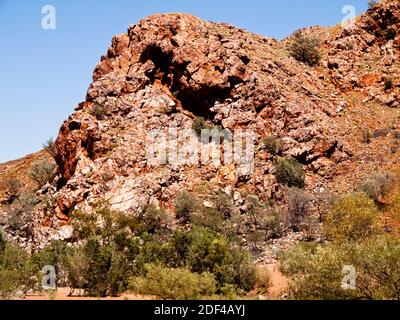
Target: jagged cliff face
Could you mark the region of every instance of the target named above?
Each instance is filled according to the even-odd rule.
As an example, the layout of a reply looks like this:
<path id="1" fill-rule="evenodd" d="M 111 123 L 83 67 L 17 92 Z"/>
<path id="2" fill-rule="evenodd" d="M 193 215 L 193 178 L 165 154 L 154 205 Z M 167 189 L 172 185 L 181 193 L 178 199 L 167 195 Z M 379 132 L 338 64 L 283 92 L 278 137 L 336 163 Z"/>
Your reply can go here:
<path id="1" fill-rule="evenodd" d="M 209 188 L 223 190 L 230 195 L 238 207 L 242 206 L 247 194 L 257 194 L 265 203 L 273 199 L 279 208 L 285 206 L 285 188 L 278 183 L 274 175 L 274 158 L 267 150 L 258 147 L 263 137 L 274 136 L 282 142 L 282 156 L 296 158 L 306 170 L 306 191 L 317 196 L 322 191 L 348 191 L 362 177 L 376 171 L 396 168 L 399 160 L 398 139 L 400 135 L 399 93 L 400 1 L 386 1 L 375 6 L 348 27 L 308 28 L 301 31 L 321 39 L 322 60 L 318 67 L 309 67 L 291 58 L 286 47 L 291 37 L 281 42 L 265 38 L 225 24 L 209 23 L 190 15 L 178 14 L 156 15 L 149 17 L 130 27 L 127 33 L 114 37 L 106 55 L 102 57 L 93 74 L 93 82 L 88 90 L 86 99 L 63 124 L 56 142 L 57 150 L 58 178 L 42 192 L 55 198 L 54 217 L 46 222 L 49 227 L 57 229 L 69 221 L 70 213 L 76 208 L 89 208 L 91 203 L 106 199 L 116 209 L 135 214 L 143 205 L 151 202 L 166 208 L 173 216 L 175 196 L 182 190 L 195 191 L 207 181 Z M 153 129 L 167 132 L 168 128 L 191 129 L 197 116 L 206 118 L 209 124 L 233 131 L 240 129 L 253 131 L 255 138 L 254 168 L 249 174 L 240 174 L 240 162 L 216 164 L 211 163 L 178 165 L 175 161 L 151 166 L 147 154 L 149 145 L 152 141 L 148 135 Z M 367 146 L 360 137 L 363 128 L 377 134 Z M 392 77 L 393 87 L 385 90 L 383 83 L 388 76 Z M 198 139 L 189 137 L 189 143 L 200 143 Z"/>
<path id="2" fill-rule="evenodd" d="M 257 144 L 265 136 L 275 136 L 283 142 L 283 156 L 295 157 L 307 171 L 306 185 L 310 192 L 335 188 L 335 181 L 345 179 L 364 152 L 365 146 L 357 143 L 362 123 L 357 123 L 357 117 L 345 112 L 354 105 L 355 110 L 375 98 L 379 106 L 398 107 L 399 88 L 387 93 L 381 84 L 386 74 L 396 74 L 398 64 L 399 34 L 399 2 L 391 1 L 377 6 L 346 29 L 336 27 L 325 31 L 322 62 L 320 68 L 311 68 L 297 62 L 287 54 L 285 43 L 261 37 L 225 24 L 208 23 L 189 15 L 173 14 L 152 16 L 129 28 L 128 33 L 114 37 L 107 54 L 96 67 L 86 101 L 78 106 L 75 113 L 63 124 L 57 142 L 61 189 L 57 193 L 57 215 L 64 219 L 77 206 L 105 198 L 117 209 L 135 211 L 148 202 L 157 202 L 173 211 L 173 201 L 178 191 L 193 190 L 205 180 L 234 194 L 239 206 L 244 194 L 256 193 L 265 201 L 272 199 L 282 201 L 284 192 L 275 179 L 272 158 L 264 149 L 255 153 L 255 167 L 253 173 L 242 178 L 237 172 L 237 164 L 222 166 L 209 165 L 175 166 L 171 163 L 156 167 L 149 166 L 146 151 L 148 144 L 147 135 L 150 130 L 167 128 L 173 125 L 179 129 L 191 129 L 194 117 L 204 117 L 214 124 L 233 131 L 239 128 L 254 130 Z M 397 117 L 389 112 L 387 116 L 396 130 L 399 123 Z M 352 102 L 349 92 L 360 95 L 360 101 Z M 308 32 L 324 39 L 312 27 Z M 373 116 L 372 122 L 379 123 L 379 116 Z M 371 159 L 371 172 L 377 163 Z M 361 122 L 370 117 L 367 112 Z"/>
<path id="3" fill-rule="evenodd" d="M 96 68 L 86 100 L 62 126 L 57 142 L 58 150 L 57 161 L 60 171 L 62 189 L 58 192 L 57 211 L 60 216 L 67 215 L 76 205 L 102 198 L 107 198 L 114 207 L 125 210 L 136 210 L 149 201 L 157 201 L 171 210 L 175 195 L 182 190 L 192 190 L 206 180 L 237 194 L 237 199 L 242 199 L 241 192 L 255 192 L 265 200 L 282 197 L 281 190 L 273 174 L 273 166 L 270 155 L 263 150 L 256 154 L 254 171 L 245 177 L 239 177 L 236 163 L 229 166 L 199 165 L 177 167 L 171 164 L 154 168 L 149 167 L 146 158 L 146 135 L 150 130 L 167 128 L 172 125 L 180 129 L 192 127 L 194 118 L 200 116 L 233 132 L 239 128 L 254 130 L 257 143 L 263 137 L 273 135 L 283 140 L 284 155 L 296 158 L 305 165 L 315 169 L 308 177 L 310 184 L 316 185 L 331 177 L 336 164 L 347 159 L 349 155 L 337 132 L 338 128 L 331 120 L 339 101 L 327 95 L 335 88 L 322 84 L 316 72 L 305 67 L 286 55 L 284 45 L 274 40 L 267 39 L 224 24 L 208 23 L 189 15 L 172 14 L 152 16 L 129 28 L 128 33 L 114 37 L 111 47 Z M 102 110 L 101 116 L 96 115 L 96 110 Z"/>

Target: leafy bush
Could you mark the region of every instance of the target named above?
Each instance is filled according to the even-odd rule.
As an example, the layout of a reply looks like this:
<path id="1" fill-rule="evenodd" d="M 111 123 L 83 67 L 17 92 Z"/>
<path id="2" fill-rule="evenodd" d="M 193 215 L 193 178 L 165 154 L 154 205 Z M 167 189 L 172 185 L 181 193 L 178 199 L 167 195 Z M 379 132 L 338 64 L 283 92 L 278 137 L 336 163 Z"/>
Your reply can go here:
<path id="1" fill-rule="evenodd" d="M 108 203 L 99 203 L 94 206 L 95 214 L 90 214 L 78 211 L 73 214 L 75 237 L 78 239 L 87 239 L 83 247 L 74 249 L 67 258 L 67 271 L 71 286 L 77 286 L 77 289 L 84 289 L 85 294 L 92 296 L 99 296 L 116 295 L 124 291 L 127 287 L 128 276 L 134 276 L 135 266 L 135 260 L 139 252 L 139 246 L 135 237 L 134 232 L 141 232 L 142 228 L 135 217 L 128 216 L 116 211 L 110 209 Z"/>
<path id="2" fill-rule="evenodd" d="M 48 139 L 43 146 L 44 150 L 53 158 L 55 158 L 57 151 L 57 147 L 53 138 Z"/>
<path id="3" fill-rule="evenodd" d="M 217 209 L 203 206 L 192 216 L 192 225 L 196 227 L 201 227 L 208 228 L 213 231 L 218 233 L 223 231 L 225 225 L 225 221 L 222 215 Z"/>
<path id="4" fill-rule="evenodd" d="M 270 207 L 261 202 L 257 196 L 253 195 L 249 195 L 246 197 L 245 206 L 246 210 L 245 217 L 248 216 L 251 220 L 246 222 L 251 224 L 253 230 L 254 226 L 255 232 L 250 233 L 247 237 L 248 240 L 254 243 L 261 241 L 264 239 L 277 235 L 280 231 L 280 221 L 279 214 Z"/>
<path id="5" fill-rule="evenodd" d="M 363 128 L 361 132 L 361 138 L 362 142 L 366 144 L 370 144 L 372 140 L 373 135 L 372 134 L 368 128 Z"/>
<path id="6" fill-rule="evenodd" d="M 8 197 L 8 203 L 12 203 L 13 202 L 17 199 L 20 194 L 21 190 L 23 186 L 21 182 L 17 179 L 12 178 L 8 180 L 7 180 L 5 184 L 6 184 L 6 193 Z"/>
<path id="7" fill-rule="evenodd" d="M 85 287 L 86 282 L 85 275 L 85 271 L 90 261 L 87 261 L 88 257 L 82 247 L 77 247 L 69 250 L 65 258 L 64 262 L 64 266 L 67 277 L 67 282 L 66 280 L 67 286 L 71 289 L 70 296 L 77 289 L 81 292 Z"/>
<path id="8" fill-rule="evenodd" d="M 268 294 L 271 284 L 271 276 L 269 271 L 267 267 L 265 266 L 258 266 L 256 269 L 256 285 L 258 293 L 264 294 Z"/>
<path id="9" fill-rule="evenodd" d="M 314 66 L 318 64 L 321 58 L 321 55 L 319 49 L 319 40 L 313 37 L 305 36 L 299 31 L 294 34 L 294 39 L 289 48 L 290 54 L 297 60 L 309 65 L 310 66 Z"/>
<path id="10" fill-rule="evenodd" d="M 255 269 L 248 254 L 238 249 L 233 248 L 227 239 L 221 236 L 213 234 L 209 229 L 199 228 L 193 231 L 191 244 L 188 248 L 187 259 L 187 264 L 193 272 L 201 273 L 208 272 L 214 274 L 219 287 L 223 287 L 223 285 L 228 284 L 236 285 L 240 289 L 247 291 L 251 290 L 254 285 L 255 279 Z"/>
<path id="11" fill-rule="evenodd" d="M 175 203 L 176 215 L 178 219 L 183 219 L 186 223 L 190 221 L 191 217 L 191 216 L 198 208 L 198 202 L 197 200 L 191 193 L 187 192 L 182 192 L 177 195 L 177 197 Z"/>
<path id="12" fill-rule="evenodd" d="M 327 214 L 324 223 L 324 227 L 327 237 L 332 240 L 341 241 L 360 241 L 368 238 L 377 233 L 379 230 L 378 220 L 379 212 L 373 200 L 372 200 L 362 193 L 357 193 L 355 194 L 349 194 L 342 197 L 337 200 Z"/>
<path id="13" fill-rule="evenodd" d="M 280 142 L 277 138 L 273 136 L 270 136 L 263 139 L 262 142 L 263 147 L 273 156 L 275 156 L 281 153 L 281 146 Z"/>
<path id="14" fill-rule="evenodd" d="M 57 284 L 62 287 L 66 287 L 67 274 L 66 263 L 66 259 L 69 253 L 68 247 L 65 242 L 61 241 L 53 241 L 49 246 L 31 255 L 31 260 L 33 264 L 38 270 L 42 270 L 43 266 L 54 266 L 57 276 Z"/>
<path id="15" fill-rule="evenodd" d="M 7 225 L 14 231 L 19 231 L 25 233 L 25 237 L 28 238 L 32 230 L 30 228 L 33 221 L 33 211 L 35 207 L 38 203 L 36 196 L 32 193 L 27 192 L 22 194 L 15 200 L 10 208 L 9 208 Z"/>
<path id="16" fill-rule="evenodd" d="M 291 188 L 288 192 L 288 221 L 292 226 L 297 227 L 304 222 L 305 217 L 309 214 L 310 205 L 311 199 L 309 195 L 301 189 L 295 188 Z"/>
<path id="17" fill-rule="evenodd" d="M 107 107 L 102 105 L 96 105 L 92 108 L 91 113 L 96 119 L 100 121 L 105 119 L 106 115 L 107 115 L 108 111 Z"/>
<path id="18" fill-rule="evenodd" d="M 385 197 L 393 187 L 394 180 L 393 176 L 388 173 L 378 173 L 365 179 L 362 182 L 359 187 L 359 191 L 363 192 L 377 203 L 381 202 L 383 197 Z"/>
<path id="19" fill-rule="evenodd" d="M 38 184 L 39 188 L 43 187 L 43 186 L 51 180 L 53 174 L 56 167 L 55 163 L 46 161 L 47 160 L 42 160 L 33 163 L 28 173 L 28 176 L 34 181 Z"/>
<path id="20" fill-rule="evenodd" d="M 281 271 L 290 279 L 289 286 L 291 297 L 295 299 L 305 299 L 342 300 L 346 299 L 357 300 L 396 300 L 400 298 L 400 272 L 400 243 L 398 239 L 378 237 L 361 243 L 334 243 L 326 245 L 304 244 L 299 245 L 281 255 L 280 259 Z M 356 274 L 356 290 L 345 290 L 343 284 L 346 273 L 343 272 L 345 266 L 351 266 L 355 268 Z"/>
<path id="21" fill-rule="evenodd" d="M 192 129 L 196 132 L 197 136 L 201 136 L 202 131 L 203 129 L 207 129 L 206 121 L 204 117 L 196 117 L 193 122 Z"/>
<path id="22" fill-rule="evenodd" d="M 181 268 L 181 269 L 168 268 L 158 265 L 150 264 L 145 266 L 146 272 L 146 277 L 135 277 L 130 280 L 130 289 L 138 293 L 148 295 L 154 295 L 163 299 L 184 300 L 194 300 L 213 295 L 216 291 L 216 285 L 214 277 L 208 273 L 199 274 L 193 273 L 186 269 Z"/>
<path id="23" fill-rule="evenodd" d="M 166 212 L 162 209 L 157 208 L 154 204 L 148 204 L 143 207 L 139 216 L 138 215 L 138 219 L 140 226 L 140 232 L 157 233 L 162 231 L 167 222 L 167 216 Z"/>
<path id="24" fill-rule="evenodd" d="M 4 251 L 6 244 L 6 240 L 4 238 L 3 234 L 1 232 L 0 230 L 0 257 L 1 255 Z"/>
<path id="25" fill-rule="evenodd" d="M 375 7 L 379 2 L 379 0 L 369 0 L 368 2 L 368 6 L 370 10 L 371 9 Z"/>
<path id="26" fill-rule="evenodd" d="M 279 183 L 281 183 L 289 187 L 303 188 L 305 183 L 305 174 L 301 164 L 294 159 L 290 158 L 278 158 L 275 167 L 275 175 Z"/>
<path id="27" fill-rule="evenodd" d="M 386 77 L 384 80 L 384 90 L 387 91 L 391 90 L 394 87 L 393 78 L 389 77 Z"/>
<path id="28" fill-rule="evenodd" d="M 38 270 L 34 268 L 29 256 L 25 251 L 6 242 L 0 252 L 0 297 L 5 298 L 12 298 L 16 293 L 18 291 L 26 292 L 31 289 L 34 288 L 37 283 Z"/>
<path id="29" fill-rule="evenodd" d="M 202 205 L 200 204 L 197 210 L 192 214 L 191 219 L 192 225 L 202 227 L 208 228 L 217 233 L 223 234 L 224 236 L 233 237 L 236 232 L 235 225 L 240 221 L 240 213 L 234 205 L 231 197 L 225 193 L 219 190 L 211 194 L 208 198 L 209 202 L 213 205 L 211 207 Z"/>

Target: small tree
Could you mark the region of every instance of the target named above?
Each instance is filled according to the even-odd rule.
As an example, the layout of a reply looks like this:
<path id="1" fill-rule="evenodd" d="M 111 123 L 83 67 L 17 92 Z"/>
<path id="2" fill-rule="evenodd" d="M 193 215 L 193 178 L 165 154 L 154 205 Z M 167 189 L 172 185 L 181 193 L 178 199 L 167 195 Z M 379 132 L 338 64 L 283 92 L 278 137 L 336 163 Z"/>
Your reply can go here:
<path id="1" fill-rule="evenodd" d="M 319 51 L 319 41 L 315 38 L 307 36 L 303 36 L 301 32 L 299 31 L 294 34 L 294 39 L 290 46 L 289 50 L 291 55 L 297 60 L 309 65 L 310 66 L 314 66 L 318 64 L 321 58 L 321 55 Z"/>
<path id="2" fill-rule="evenodd" d="M 44 185 L 50 181 L 54 173 L 54 171 L 56 167 L 55 163 L 46 161 L 47 160 L 42 160 L 33 163 L 28 173 L 28 176 L 34 181 L 38 184 L 39 188 L 43 187 Z"/>
<path id="3" fill-rule="evenodd" d="M 193 122 L 192 128 L 196 133 L 198 137 L 199 135 L 200 137 L 202 130 L 207 128 L 206 121 L 204 117 L 196 117 Z"/>
<path id="4" fill-rule="evenodd" d="M 362 181 L 359 187 L 359 191 L 363 192 L 377 203 L 382 203 L 385 196 L 389 193 L 393 186 L 394 180 L 393 176 L 391 174 L 384 172 L 378 173 L 367 178 Z"/>
<path id="5" fill-rule="evenodd" d="M 336 200 L 331 208 L 328 212 L 325 219 L 324 224 L 325 233 L 329 239 L 339 241 L 360 241 L 368 238 L 375 234 L 379 233 L 380 230 L 378 220 L 379 212 L 373 200 L 372 200 L 362 193 L 358 193 L 354 194 L 348 194 Z"/>
<path id="6" fill-rule="evenodd" d="M 323 245 L 309 244 L 300 244 L 281 255 L 280 260 L 281 270 L 285 276 L 289 278 L 289 288 L 291 297 L 295 299 L 326 300 L 400 300 L 400 244 L 397 238 L 378 237 L 359 243 L 332 243 Z M 343 287 L 345 266 L 351 266 L 355 268 L 356 272 L 355 288 L 350 290 Z"/>
<path id="7" fill-rule="evenodd" d="M 291 188 L 288 192 L 288 220 L 291 225 L 296 228 L 305 221 L 304 220 L 309 213 L 309 209 L 311 199 L 309 195 L 301 189 L 295 188 Z"/>
<path id="8" fill-rule="evenodd" d="M 20 194 L 22 186 L 23 186 L 21 182 L 17 179 L 12 178 L 6 181 L 6 191 L 8 198 L 8 202 L 11 203 L 15 201 L 18 197 Z"/>
<path id="9" fill-rule="evenodd" d="M 256 269 L 256 285 L 258 293 L 264 294 L 268 294 L 269 290 L 271 286 L 271 275 L 267 267 L 265 266 L 258 266 Z"/>
<path id="10" fill-rule="evenodd" d="M 275 137 L 274 136 L 270 136 L 263 139 L 262 142 L 263 147 L 273 156 L 275 156 L 281 153 L 281 144 L 279 140 Z"/>
<path id="11" fill-rule="evenodd" d="M 36 196 L 32 193 L 23 193 L 16 199 L 10 208 L 8 215 L 8 219 L 7 224 L 12 231 L 17 232 L 21 232 L 24 237 L 28 238 L 31 234 L 31 227 L 33 220 L 33 212 L 35 207 L 38 203 Z"/>
<path id="12" fill-rule="evenodd" d="M 385 77 L 384 82 L 384 90 L 387 91 L 391 90 L 393 87 L 394 86 L 393 79 L 392 77 Z"/>
<path id="13" fill-rule="evenodd" d="M 368 8 L 371 9 L 375 7 L 379 2 L 379 0 L 369 0 L 368 3 Z"/>
<path id="14" fill-rule="evenodd" d="M 140 232 L 145 232 L 153 234 L 161 231 L 164 227 L 167 222 L 167 215 L 165 211 L 161 208 L 157 208 L 154 204 L 146 204 L 142 209 L 138 218 Z"/>
<path id="15" fill-rule="evenodd" d="M 191 218 L 191 216 L 198 208 L 198 202 L 196 198 L 190 193 L 185 191 L 178 194 L 175 203 L 176 215 L 178 219 L 183 219 L 185 223 L 189 222 Z"/>
<path id="16" fill-rule="evenodd" d="M 275 175 L 279 183 L 281 183 L 289 187 L 303 188 L 305 183 L 305 174 L 301 164 L 294 159 L 290 158 L 278 158 L 275 167 Z"/>

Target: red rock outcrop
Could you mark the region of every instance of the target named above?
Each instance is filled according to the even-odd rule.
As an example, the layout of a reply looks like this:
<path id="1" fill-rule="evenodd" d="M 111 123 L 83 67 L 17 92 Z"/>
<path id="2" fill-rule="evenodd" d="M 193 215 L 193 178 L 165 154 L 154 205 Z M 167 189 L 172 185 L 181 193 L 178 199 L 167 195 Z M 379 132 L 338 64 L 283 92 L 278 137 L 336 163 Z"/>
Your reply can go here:
<path id="1" fill-rule="evenodd" d="M 117 207 L 124 210 L 136 210 L 146 202 L 156 200 L 171 205 L 178 190 L 191 189 L 204 180 L 218 178 L 220 170 L 227 170 L 210 165 L 175 168 L 171 165 L 152 169 L 147 167 L 145 147 L 146 133 L 152 129 L 163 129 L 173 124 L 180 128 L 191 128 L 194 117 L 201 116 L 222 127 L 233 131 L 238 128 L 255 130 L 257 143 L 265 136 L 273 135 L 283 141 L 284 155 L 295 157 L 306 166 L 318 160 L 320 165 L 314 167 L 317 173 L 322 164 L 334 167 L 336 162 L 347 158 L 346 149 L 338 137 L 336 125 L 331 119 L 337 107 L 336 100 L 326 96 L 333 88 L 322 84 L 316 72 L 300 64 L 285 54 L 285 46 L 276 40 L 264 38 L 225 24 L 209 23 L 190 15 L 170 14 L 152 16 L 129 28 L 128 33 L 114 37 L 111 46 L 94 71 L 93 82 L 88 90 L 86 102 L 77 107 L 76 111 L 63 125 L 57 140 L 58 152 L 56 159 L 59 167 L 63 187 L 58 193 L 57 203 L 64 215 L 80 203 L 106 197 Z M 260 152 L 257 156 L 254 173 L 246 178 L 245 186 L 256 190 L 266 200 L 279 195 L 279 187 L 274 178 L 272 162 L 266 152 Z M 237 186 L 241 183 L 232 180 L 232 192 L 240 192 Z M 113 176 L 105 185 L 101 177 L 109 173 Z"/>

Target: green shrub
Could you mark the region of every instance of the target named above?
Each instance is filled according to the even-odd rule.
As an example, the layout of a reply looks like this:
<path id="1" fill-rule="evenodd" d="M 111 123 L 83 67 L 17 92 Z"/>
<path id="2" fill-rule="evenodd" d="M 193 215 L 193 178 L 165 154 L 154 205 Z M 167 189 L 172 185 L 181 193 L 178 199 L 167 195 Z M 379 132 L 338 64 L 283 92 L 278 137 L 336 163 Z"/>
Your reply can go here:
<path id="1" fill-rule="evenodd" d="M 294 39 L 289 48 L 290 54 L 297 60 L 309 65 L 310 66 L 314 66 L 318 64 L 321 58 L 321 55 L 319 49 L 319 41 L 315 38 L 307 36 L 303 36 L 300 31 L 294 34 Z"/>
<path id="2" fill-rule="evenodd" d="M 332 207 L 328 212 L 325 218 L 324 225 L 325 233 L 329 239 L 339 241 L 360 241 L 366 239 L 379 232 L 379 226 L 378 222 L 379 212 L 373 200 L 372 200 L 362 193 L 344 195 L 335 201 Z"/>
<path id="3" fill-rule="evenodd" d="M 198 202 L 196 198 L 190 193 L 185 191 L 178 194 L 175 203 L 176 215 L 178 219 L 183 219 L 185 223 L 189 222 L 191 220 L 191 216 L 198 208 Z"/>
<path id="4" fill-rule="evenodd" d="M 15 295 L 17 291 L 26 292 L 29 290 L 34 288 L 37 284 L 39 272 L 33 265 L 27 252 L 17 247 L 7 243 L 6 245 L 5 243 L 3 249 L 0 253 L 0 297 L 5 298 L 11 298 Z"/>
<path id="5" fill-rule="evenodd" d="M 28 193 L 23 193 L 14 201 L 12 205 L 9 209 L 7 219 L 7 225 L 14 231 L 18 231 L 25 232 L 25 237 L 29 237 L 31 232 L 31 228 L 30 227 L 33 221 L 33 212 L 35 207 L 38 203 L 38 200 L 34 194 L 27 192 Z"/>
<path id="6" fill-rule="evenodd" d="M 270 136 L 263 139 L 262 142 L 263 147 L 273 156 L 275 156 L 281 153 L 281 146 L 280 142 L 277 138 L 273 136 Z"/>
<path id="7" fill-rule="evenodd" d="M 268 294 L 269 290 L 271 286 L 271 275 L 267 267 L 268 266 L 258 266 L 256 269 L 256 285 L 258 293 L 264 294 Z"/>
<path id="8" fill-rule="evenodd" d="M 287 186 L 292 187 L 303 188 L 305 183 L 305 174 L 301 164 L 294 159 L 290 158 L 278 158 L 275 167 L 275 175 L 278 182 Z"/>
<path id="9" fill-rule="evenodd" d="M 238 249 L 233 248 L 227 239 L 221 236 L 213 234 L 209 229 L 199 228 L 192 231 L 192 242 L 188 248 L 187 259 L 187 264 L 193 272 L 201 273 L 208 272 L 214 274 L 218 284 L 218 287 L 222 287 L 226 284 L 232 284 L 245 291 L 251 290 L 254 285 L 255 279 L 255 269 L 248 254 Z"/>
<path id="10" fill-rule="evenodd" d="M 206 121 L 204 117 L 196 117 L 193 122 L 192 129 L 196 132 L 197 136 L 201 136 L 201 133 L 203 129 L 207 129 Z"/>
<path id="11" fill-rule="evenodd" d="M 54 171 L 56 167 L 55 163 L 46 161 L 47 160 L 40 160 L 42 161 L 37 161 L 33 163 L 28 173 L 28 175 L 32 180 L 38 184 L 39 188 L 43 187 L 44 185 L 50 181 L 54 173 Z"/>
<path id="12" fill-rule="evenodd" d="M 195 213 L 192 217 L 192 223 L 194 226 L 201 227 L 209 228 L 211 230 L 215 232 L 222 232 L 224 227 L 225 222 L 223 217 L 221 213 L 216 209 L 203 206 L 202 206 L 200 210 Z"/>
<path id="13" fill-rule="evenodd" d="M 0 257 L 4 251 L 6 245 L 6 241 L 1 231 L 0 232 Z"/>
<path id="14" fill-rule="evenodd" d="M 85 289 L 86 280 L 85 277 L 85 271 L 90 263 L 87 259 L 88 257 L 82 247 L 77 247 L 69 250 L 65 258 L 64 262 L 64 266 L 67 277 L 67 281 L 66 282 L 68 287 L 71 288 L 71 294 L 77 289 L 80 291 Z"/>
<path id="15" fill-rule="evenodd" d="M 220 190 L 219 190 L 213 198 L 212 196 L 212 201 L 214 205 L 216 210 L 220 213 L 224 220 L 225 219 L 229 219 L 235 216 L 236 214 L 236 209 L 233 203 L 232 197 L 228 195 L 224 192 Z"/>
<path id="16" fill-rule="evenodd" d="M 358 244 L 352 243 L 334 243 L 326 245 L 306 244 L 301 244 L 282 254 L 280 258 L 281 271 L 289 279 L 290 296 L 295 299 L 326 300 L 394 300 L 400 299 L 400 243 L 398 239 L 377 237 Z M 344 266 L 354 267 L 356 274 L 356 290 L 349 290 L 343 287 L 345 277 Z"/>
<path id="17" fill-rule="evenodd" d="M 181 269 L 168 268 L 158 265 L 150 264 L 145 266 L 146 272 L 146 277 L 135 277 L 130 280 L 130 289 L 140 294 L 149 295 L 154 295 L 162 299 L 185 300 L 194 300 L 210 296 L 216 293 L 216 285 L 214 277 L 210 273 L 195 274 L 186 269 L 180 268 Z"/>
<path id="18" fill-rule="evenodd" d="M 70 252 L 66 260 L 68 277 L 71 286 L 77 286 L 77 289 L 84 289 L 86 295 L 93 296 L 105 296 L 109 295 L 114 296 L 126 290 L 127 286 L 128 277 L 133 276 L 136 269 L 136 260 L 139 253 L 139 245 L 135 233 L 141 233 L 143 227 L 139 224 L 136 218 L 132 216 L 125 215 L 117 211 L 112 210 L 106 202 L 99 203 L 94 206 L 95 214 L 90 214 L 78 211 L 73 213 L 75 235 L 76 239 L 86 239 L 85 243 L 82 248 L 77 248 Z M 80 259 L 79 264 L 74 263 L 76 259 Z"/>
<path id="19" fill-rule="evenodd" d="M 154 204 L 148 204 L 143 207 L 139 216 L 138 215 L 138 219 L 140 226 L 140 231 L 143 232 L 153 233 L 157 233 L 163 230 L 167 222 L 167 216 L 166 212 L 162 209 L 157 208 Z"/>
<path id="20" fill-rule="evenodd" d="M 370 144 L 372 140 L 373 136 L 369 129 L 367 128 L 363 128 L 361 132 L 361 138 L 362 142 L 366 144 Z"/>
<path id="21" fill-rule="evenodd" d="M 31 260 L 33 264 L 38 270 L 42 270 L 43 266 L 54 266 L 57 276 L 57 284 L 62 287 L 66 286 L 67 273 L 66 266 L 66 259 L 69 252 L 66 243 L 62 241 L 53 241 L 49 246 L 31 255 Z"/>
<path id="22" fill-rule="evenodd" d="M 362 181 L 359 187 L 359 191 L 363 192 L 377 203 L 381 202 L 383 198 L 389 193 L 393 186 L 394 180 L 393 176 L 388 173 L 377 173 L 367 178 Z"/>
<path id="23" fill-rule="evenodd" d="M 48 139 L 43 146 L 44 150 L 53 158 L 55 158 L 57 151 L 57 147 L 55 142 L 53 138 Z"/>
<path id="24" fill-rule="evenodd" d="M 244 223 L 250 224 L 252 228 L 252 231 L 254 226 L 255 231 L 248 234 L 247 239 L 255 244 L 267 238 L 272 237 L 276 235 L 280 232 L 280 221 L 279 214 L 273 210 L 270 206 L 267 206 L 263 203 L 260 200 L 257 196 L 253 195 L 249 195 L 246 197 L 245 206 L 246 210 L 243 218 L 248 218 L 251 220 Z"/>
<path id="25" fill-rule="evenodd" d="M 369 9 L 373 9 L 379 2 L 379 0 L 369 0 L 368 3 L 368 7 Z"/>
<path id="26" fill-rule="evenodd" d="M 78 210 L 73 212 L 71 216 L 73 222 L 72 223 L 74 230 L 74 236 L 77 240 L 81 240 L 98 237 L 103 243 L 109 243 L 118 235 L 121 230 L 129 230 L 132 234 L 142 229 L 138 220 L 135 216 L 122 213 L 116 210 L 112 210 L 107 202 L 100 202 L 93 205 L 94 214 Z"/>
<path id="27" fill-rule="evenodd" d="M 292 188 L 288 190 L 288 221 L 293 227 L 297 227 L 303 223 L 307 215 L 309 214 L 311 198 L 306 192 L 300 189 L 296 188 Z"/>
<path id="28" fill-rule="evenodd" d="M 391 90 L 394 86 L 393 79 L 392 77 L 385 77 L 384 82 L 384 90 L 387 91 Z"/>
<path id="29" fill-rule="evenodd" d="M 8 203 L 12 203 L 13 202 L 17 199 L 20 194 L 23 184 L 17 179 L 11 178 L 6 181 L 6 193 L 8 197 Z"/>
<path id="30" fill-rule="evenodd" d="M 199 204 L 198 208 L 191 216 L 192 225 L 202 227 L 208 228 L 217 233 L 219 233 L 230 238 L 234 237 L 236 233 L 236 226 L 240 219 L 240 213 L 234 205 L 231 197 L 222 191 L 219 190 L 212 193 L 208 198 L 209 202 L 213 205 L 210 207 Z"/>
<path id="31" fill-rule="evenodd" d="M 92 108 L 91 113 L 96 119 L 100 121 L 105 119 L 105 116 L 106 118 L 108 112 L 108 108 L 106 106 L 102 105 L 96 105 Z"/>

